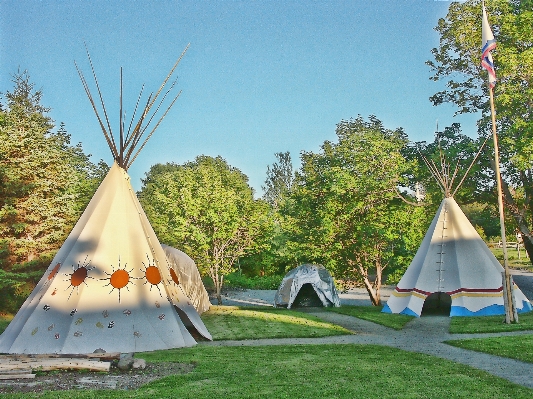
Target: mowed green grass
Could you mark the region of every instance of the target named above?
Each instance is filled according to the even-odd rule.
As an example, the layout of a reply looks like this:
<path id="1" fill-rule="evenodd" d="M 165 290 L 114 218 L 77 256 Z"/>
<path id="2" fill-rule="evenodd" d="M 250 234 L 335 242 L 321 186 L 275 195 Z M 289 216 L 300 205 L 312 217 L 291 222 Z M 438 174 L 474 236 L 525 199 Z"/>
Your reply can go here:
<path id="1" fill-rule="evenodd" d="M 132 391 L 66 391 L 48 392 L 37 395 L 31 394 L 5 395 L 6 398 L 23 398 L 34 397 L 45 398 L 180 398 L 184 399 L 221 398 L 342 398 L 416 398 L 523 399 L 533 397 L 533 390 L 519 386 L 476 369 L 426 355 L 402 351 L 397 349 L 372 345 L 308 345 L 241 347 L 224 347 L 204 346 L 146 353 L 136 355 L 151 361 L 167 361 L 194 364 L 195 368 L 188 374 L 169 376 Z"/>
<path id="2" fill-rule="evenodd" d="M 212 306 L 209 311 L 202 314 L 202 319 L 214 340 L 233 340 L 279 338 L 313 338 L 338 335 L 353 334 L 348 330 L 339 326 L 325 322 L 314 316 L 293 310 L 255 307 L 246 308 L 231 306 Z"/>
<path id="3" fill-rule="evenodd" d="M 525 362 L 533 363 L 533 335 L 526 335 L 498 337 L 472 339 L 452 340 L 446 342 L 447 344 L 458 347 L 475 351 L 482 352 L 494 355 L 516 359 Z"/>
<path id="4" fill-rule="evenodd" d="M 330 311 L 362 319 L 382 325 L 393 329 L 400 330 L 410 321 L 415 317 L 412 316 L 397 314 L 381 313 L 382 307 L 380 306 L 342 306 L 337 308 L 336 307 L 326 308 Z"/>
<path id="5" fill-rule="evenodd" d="M 533 312 L 526 313 L 522 313 L 518 315 L 519 323 L 507 324 L 504 321 L 504 315 L 488 316 L 456 317 L 451 317 L 450 329 L 450 333 L 457 334 L 461 333 L 465 334 L 480 333 L 509 332 L 516 331 L 533 330 Z"/>
<path id="6" fill-rule="evenodd" d="M 507 248 L 508 261 L 509 267 L 513 268 L 526 270 L 533 271 L 533 264 L 526 255 L 525 249 L 521 248 L 520 251 L 520 256 L 517 248 Z M 491 251 L 499 261 L 503 264 L 503 248 L 489 248 Z"/>

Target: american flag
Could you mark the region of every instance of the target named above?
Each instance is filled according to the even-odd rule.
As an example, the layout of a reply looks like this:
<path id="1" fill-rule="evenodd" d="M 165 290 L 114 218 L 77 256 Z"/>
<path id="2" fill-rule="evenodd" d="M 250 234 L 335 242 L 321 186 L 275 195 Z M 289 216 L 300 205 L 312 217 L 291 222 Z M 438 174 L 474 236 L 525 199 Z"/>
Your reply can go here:
<path id="1" fill-rule="evenodd" d="M 492 89 L 496 83 L 496 75 L 492 58 L 491 51 L 496 48 L 496 43 L 488 21 L 487 14 L 484 5 L 483 6 L 482 31 L 482 56 L 481 63 L 482 67 L 488 71 L 489 79 L 489 84 Z"/>

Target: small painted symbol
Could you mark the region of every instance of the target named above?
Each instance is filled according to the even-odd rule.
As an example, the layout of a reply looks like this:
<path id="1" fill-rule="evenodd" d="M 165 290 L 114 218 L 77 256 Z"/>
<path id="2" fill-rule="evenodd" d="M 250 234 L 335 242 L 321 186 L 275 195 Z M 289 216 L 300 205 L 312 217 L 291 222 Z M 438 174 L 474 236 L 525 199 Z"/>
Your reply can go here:
<path id="1" fill-rule="evenodd" d="M 83 321 L 83 320 L 81 317 L 79 318 L 75 321 L 75 325 L 78 325 L 82 323 Z"/>
<path id="2" fill-rule="evenodd" d="M 114 321 L 110 321 L 108 325 L 108 328 L 113 328 L 114 326 Z"/>
<path id="3" fill-rule="evenodd" d="M 33 328 L 31 335 L 33 336 L 37 333 L 39 328 L 37 326 L 34 330 Z"/>
<path id="4" fill-rule="evenodd" d="M 123 314 L 128 316 L 131 315 L 132 312 L 128 309 L 127 309 L 123 311 Z"/>
<path id="5" fill-rule="evenodd" d="M 170 274 L 173 281 L 176 285 L 178 285 L 180 284 L 179 279 L 176 273 L 173 268 L 170 268 Z"/>
<path id="6" fill-rule="evenodd" d="M 48 311 L 51 307 L 48 305 L 46 305 L 42 308 L 46 311 Z"/>
<path id="7" fill-rule="evenodd" d="M 165 318 L 165 314 L 162 314 L 157 317 L 161 320 L 164 320 Z"/>

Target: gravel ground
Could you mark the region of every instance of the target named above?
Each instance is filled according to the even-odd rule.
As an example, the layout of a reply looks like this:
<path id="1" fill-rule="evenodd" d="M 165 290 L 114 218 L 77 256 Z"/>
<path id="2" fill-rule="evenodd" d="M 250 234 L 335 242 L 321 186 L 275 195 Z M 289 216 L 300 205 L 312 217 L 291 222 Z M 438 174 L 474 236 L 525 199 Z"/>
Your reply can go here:
<path id="1" fill-rule="evenodd" d="M 130 390 L 138 388 L 147 383 L 164 377 L 169 375 L 184 374 L 194 370 L 194 365 L 180 363 L 162 362 L 160 363 L 147 363 L 146 368 L 142 370 L 121 371 L 116 368 L 112 368 L 110 372 L 96 372 L 62 371 L 43 373 L 38 373 L 34 379 L 26 379 L 0 380 L 0 394 L 7 393 L 21 392 L 26 393 L 32 392 L 36 393 L 50 391 L 78 389 L 109 389 Z"/>

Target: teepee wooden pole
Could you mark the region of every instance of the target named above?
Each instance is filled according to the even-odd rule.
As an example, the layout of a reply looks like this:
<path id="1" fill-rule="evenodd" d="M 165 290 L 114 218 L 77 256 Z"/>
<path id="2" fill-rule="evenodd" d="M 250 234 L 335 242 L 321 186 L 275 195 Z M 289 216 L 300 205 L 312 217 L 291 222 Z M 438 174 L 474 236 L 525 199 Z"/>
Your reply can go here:
<path id="1" fill-rule="evenodd" d="M 495 169 L 498 197 L 499 216 L 500 218 L 501 234 L 504 262 L 504 276 L 503 280 L 504 286 L 504 295 L 506 296 L 504 301 L 505 307 L 505 321 L 508 325 L 513 322 L 518 322 L 518 319 L 514 317 L 516 312 L 513 308 L 512 292 L 513 288 L 510 282 L 511 281 L 508 263 L 507 248 L 504 218 L 503 198 L 502 189 L 500 167 L 498 141 L 496 127 L 495 109 L 494 102 L 493 90 L 489 83 L 490 102 L 492 122 L 492 129 L 494 145 Z"/>

